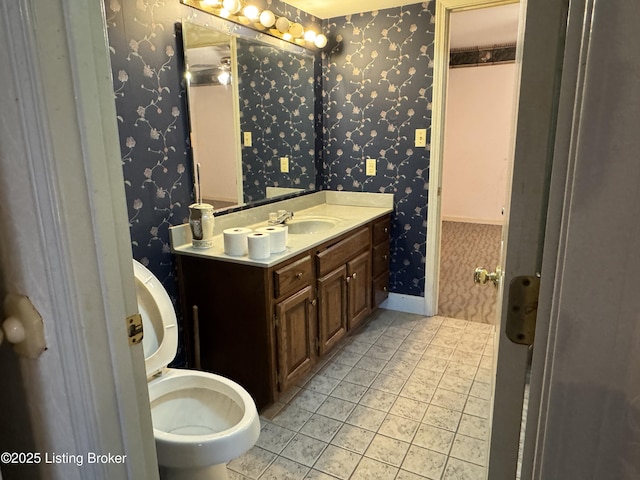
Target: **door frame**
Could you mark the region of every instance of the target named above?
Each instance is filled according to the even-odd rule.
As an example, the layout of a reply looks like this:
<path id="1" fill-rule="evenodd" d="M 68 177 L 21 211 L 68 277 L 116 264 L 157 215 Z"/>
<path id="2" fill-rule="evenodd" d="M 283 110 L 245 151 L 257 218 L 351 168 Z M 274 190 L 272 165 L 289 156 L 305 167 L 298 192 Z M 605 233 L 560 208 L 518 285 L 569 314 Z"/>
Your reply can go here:
<path id="1" fill-rule="evenodd" d="M 448 86 L 450 16 L 452 12 L 500 6 L 519 3 L 519 0 L 437 0 L 436 11 L 432 105 L 432 116 L 430 150 L 427 224 L 424 307 L 426 316 L 437 316 L 438 304 L 439 276 L 440 264 L 441 222 L 442 198 L 441 194 L 444 144 L 447 84 Z M 518 42 L 516 48 L 520 48 L 522 42 Z"/>

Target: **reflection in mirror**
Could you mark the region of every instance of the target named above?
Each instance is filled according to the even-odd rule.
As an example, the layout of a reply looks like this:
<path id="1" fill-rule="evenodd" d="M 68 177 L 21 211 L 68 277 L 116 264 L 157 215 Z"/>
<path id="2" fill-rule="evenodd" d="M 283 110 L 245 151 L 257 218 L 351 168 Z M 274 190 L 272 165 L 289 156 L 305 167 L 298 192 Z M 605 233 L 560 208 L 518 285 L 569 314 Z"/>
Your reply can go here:
<path id="1" fill-rule="evenodd" d="M 192 148 L 194 162 L 201 164 L 201 188 L 203 200 L 218 209 L 240 204 L 252 204 L 269 198 L 301 191 L 315 190 L 316 178 L 314 112 L 314 56 L 306 50 L 252 31 L 244 32 L 244 27 L 223 25 L 221 19 L 214 19 L 213 24 L 200 24 L 189 21 L 183 21 L 183 34 Z"/>

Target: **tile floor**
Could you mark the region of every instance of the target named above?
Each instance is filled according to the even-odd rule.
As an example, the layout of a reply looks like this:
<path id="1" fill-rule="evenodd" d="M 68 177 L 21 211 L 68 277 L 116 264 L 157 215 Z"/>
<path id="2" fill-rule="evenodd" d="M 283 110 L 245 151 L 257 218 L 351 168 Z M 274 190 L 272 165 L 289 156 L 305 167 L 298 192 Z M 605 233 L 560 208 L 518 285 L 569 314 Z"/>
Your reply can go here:
<path id="1" fill-rule="evenodd" d="M 425 480 L 484 480 L 487 449 L 490 392 L 493 373 L 493 326 L 441 317 L 426 317 L 380 309 L 367 326 L 335 348 L 304 380 L 287 392 L 283 399 L 262 413 L 262 433 L 255 447 L 228 465 L 230 479 L 293 480 L 372 479 Z"/>

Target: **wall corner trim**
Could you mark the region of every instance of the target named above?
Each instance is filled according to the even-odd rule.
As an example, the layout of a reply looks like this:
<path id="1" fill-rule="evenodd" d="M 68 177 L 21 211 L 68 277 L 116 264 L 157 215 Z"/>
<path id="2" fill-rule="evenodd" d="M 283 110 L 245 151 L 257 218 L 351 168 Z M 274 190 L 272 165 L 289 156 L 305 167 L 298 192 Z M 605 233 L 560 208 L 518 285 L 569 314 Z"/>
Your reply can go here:
<path id="1" fill-rule="evenodd" d="M 388 298 L 381 304 L 381 308 L 397 311 L 426 315 L 426 306 L 424 297 L 393 293 L 390 293 Z"/>

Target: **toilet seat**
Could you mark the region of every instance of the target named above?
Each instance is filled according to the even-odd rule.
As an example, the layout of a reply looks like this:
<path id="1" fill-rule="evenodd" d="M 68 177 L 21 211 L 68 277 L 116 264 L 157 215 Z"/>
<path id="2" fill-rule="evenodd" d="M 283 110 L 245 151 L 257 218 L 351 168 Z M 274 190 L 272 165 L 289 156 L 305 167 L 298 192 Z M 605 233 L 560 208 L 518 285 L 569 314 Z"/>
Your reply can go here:
<path id="1" fill-rule="evenodd" d="M 176 315 L 171 301 L 165 289 L 155 275 L 140 263 L 134 260 L 133 263 L 139 312 L 142 316 L 143 332 L 143 345 L 146 370 L 148 380 L 160 372 L 173 360 L 177 352 L 178 338 Z"/>
<path id="2" fill-rule="evenodd" d="M 213 374 L 199 371 L 178 369 L 168 369 L 165 373 L 149 382 L 149 393 L 158 457 L 163 459 L 165 466 L 176 468 L 195 467 L 213 464 L 226 463 L 242 454 L 257 441 L 260 431 L 260 424 L 253 400 L 247 392 L 229 379 Z M 235 437 L 233 442 L 223 442 L 219 440 L 231 436 Z M 214 443 L 217 448 L 207 448 Z M 194 444 L 199 446 L 194 449 Z"/>

